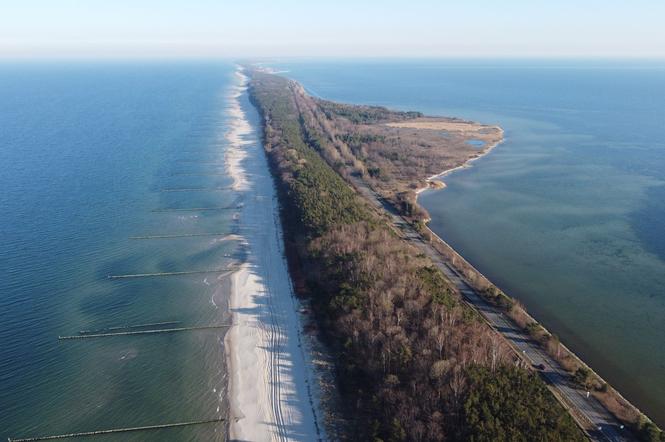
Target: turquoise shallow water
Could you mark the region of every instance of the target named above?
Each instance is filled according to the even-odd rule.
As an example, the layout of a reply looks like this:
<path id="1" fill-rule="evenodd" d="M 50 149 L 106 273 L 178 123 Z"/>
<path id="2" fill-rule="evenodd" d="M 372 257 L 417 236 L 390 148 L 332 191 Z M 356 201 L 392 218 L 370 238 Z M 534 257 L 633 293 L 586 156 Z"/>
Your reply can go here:
<path id="1" fill-rule="evenodd" d="M 77 334 L 79 330 L 168 321 L 178 322 L 179 326 L 206 325 L 228 321 L 220 283 L 211 275 L 118 280 L 107 280 L 108 274 L 156 272 L 220 268 L 229 262 L 237 245 L 211 236 L 162 240 L 130 240 L 131 235 L 233 232 L 232 211 L 190 212 L 152 212 L 165 207 L 215 207 L 236 204 L 235 196 L 228 190 L 209 192 L 160 192 L 162 188 L 226 187 L 231 181 L 223 172 L 224 135 L 230 121 L 224 110 L 234 81 L 233 66 L 220 63 L 84 64 L 0 64 L 0 278 L 0 439 L 213 418 L 225 415 L 223 395 L 226 384 L 221 330 L 59 342 L 57 335 Z M 222 440 L 224 424 L 103 437 L 110 440 Z"/>
<path id="2" fill-rule="evenodd" d="M 425 192 L 419 199 L 432 215 L 431 227 L 508 293 L 520 299 L 532 313 L 658 423 L 665 426 L 665 203 L 665 142 L 662 134 L 665 122 L 665 62 L 494 61 L 412 61 L 397 62 L 287 62 L 278 64 L 310 91 L 325 98 L 347 102 L 376 104 L 440 115 L 456 116 L 503 126 L 507 141 L 471 167 L 446 177 L 446 190 Z"/>

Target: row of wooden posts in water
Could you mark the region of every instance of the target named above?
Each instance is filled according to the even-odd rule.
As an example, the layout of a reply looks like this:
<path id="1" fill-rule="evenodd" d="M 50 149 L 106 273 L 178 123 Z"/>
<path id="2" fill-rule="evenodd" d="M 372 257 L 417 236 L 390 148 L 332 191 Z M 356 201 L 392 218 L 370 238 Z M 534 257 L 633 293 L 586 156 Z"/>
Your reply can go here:
<path id="1" fill-rule="evenodd" d="M 123 433 L 172 428 L 198 425 L 222 422 L 226 419 L 220 418 L 204 420 L 182 422 L 162 424 L 144 426 L 110 429 L 55 435 L 41 436 L 25 438 L 8 438 L 8 442 L 28 442 L 50 440 L 100 435 L 116 433 Z"/>
<path id="2" fill-rule="evenodd" d="M 231 324 L 216 324 L 218 325 L 197 326 L 173 328 L 157 329 L 143 330 L 125 331 L 101 333 L 58 336 L 58 340 L 69 340 L 80 339 L 95 338 L 119 336 L 141 335 L 148 334 L 170 333 L 186 331 L 227 328 L 231 326 Z"/>
<path id="3" fill-rule="evenodd" d="M 95 330 L 81 330 L 78 335 L 58 336 L 58 340 L 71 340 L 121 336 L 144 335 L 227 328 L 233 324 L 220 324 L 200 326 L 161 328 L 141 330 L 143 328 L 150 327 L 171 326 L 179 324 L 179 321 L 164 321 L 151 323 L 112 327 Z M 40 436 L 24 438 L 8 438 L 8 442 L 27 442 L 62 439 L 101 435 L 183 427 L 223 422 L 223 417 L 213 419 L 171 423 L 143 426 L 109 429 L 54 435 Z M 121 279 L 189 275 L 210 273 L 231 274 L 235 269 L 234 265 L 224 269 L 182 271 L 112 275 L 108 275 L 108 279 Z M 166 235 L 150 235 L 129 237 L 134 240 L 162 239 L 213 236 L 224 237 L 228 239 L 238 239 L 233 235 L 218 233 L 192 233 L 188 234 Z M 156 209 L 152 212 L 200 211 L 228 210 L 240 207 L 238 206 L 229 206 L 225 207 L 177 208 Z M 210 191 L 224 190 L 228 188 L 172 188 L 159 190 L 163 192 Z M 197 174 L 184 173 L 175 175 L 223 175 L 221 174 Z"/>

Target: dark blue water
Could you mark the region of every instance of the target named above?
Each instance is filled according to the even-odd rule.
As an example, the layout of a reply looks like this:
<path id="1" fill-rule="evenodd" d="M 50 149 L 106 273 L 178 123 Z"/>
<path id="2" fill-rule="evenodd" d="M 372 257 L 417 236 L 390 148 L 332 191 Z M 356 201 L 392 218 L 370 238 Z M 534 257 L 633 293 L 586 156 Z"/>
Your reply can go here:
<path id="1" fill-rule="evenodd" d="M 224 206 L 235 202 L 232 192 L 159 192 L 162 188 L 225 187 L 231 182 L 223 173 L 223 133 L 229 118 L 223 111 L 233 79 L 233 65 L 207 63 L 99 64 L 50 64 L 0 64 L 0 411 L 0 439 L 213 418 L 223 415 L 222 393 L 226 385 L 220 330 L 58 342 L 58 335 L 77 334 L 79 330 L 168 321 L 187 326 L 220 323 L 226 319 L 218 281 L 210 275 L 119 280 L 107 280 L 109 274 L 159 272 L 219 268 L 227 264 L 235 245 L 210 237 L 157 240 L 130 240 L 129 236 L 232 231 L 231 212 L 152 212 L 158 208 Z M 222 437 L 224 425 L 216 425 L 105 438 L 116 440 L 216 440 Z M 188 172 L 221 173 L 217 175 L 173 175 Z"/>
<path id="2" fill-rule="evenodd" d="M 471 168 L 446 177 L 447 189 L 427 192 L 419 199 L 432 215 L 431 227 L 508 293 L 520 299 L 530 311 L 623 393 L 661 424 L 665 425 L 665 202 L 665 62 L 496 61 L 356 62 L 288 62 L 279 65 L 314 94 L 338 101 L 384 105 L 439 115 L 459 116 L 504 127 L 507 141 Z"/>

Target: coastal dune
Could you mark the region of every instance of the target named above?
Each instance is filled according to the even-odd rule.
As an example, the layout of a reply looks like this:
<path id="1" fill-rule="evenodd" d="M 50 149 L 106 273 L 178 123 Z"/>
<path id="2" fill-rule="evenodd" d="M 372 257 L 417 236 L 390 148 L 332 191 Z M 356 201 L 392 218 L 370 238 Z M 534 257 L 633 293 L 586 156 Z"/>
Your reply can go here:
<path id="1" fill-rule="evenodd" d="M 275 191 L 266 159 L 256 131 L 247 120 L 246 77 L 238 70 L 237 86 L 229 97 L 228 115 L 230 119 L 230 128 L 226 135 L 228 146 L 225 156 L 226 169 L 233 181 L 233 187 L 241 196 L 244 203 L 236 215 L 239 231 L 248 250 L 247 259 L 231 277 L 232 288 L 229 303 L 233 324 L 224 340 L 229 374 L 229 435 L 231 440 L 273 441 L 300 440 L 321 440 L 326 439 L 318 424 L 321 420 L 316 374 L 312 368 L 312 362 L 302 338 L 302 320 L 298 313 L 299 305 L 294 295 L 283 250 L 282 234 Z"/>

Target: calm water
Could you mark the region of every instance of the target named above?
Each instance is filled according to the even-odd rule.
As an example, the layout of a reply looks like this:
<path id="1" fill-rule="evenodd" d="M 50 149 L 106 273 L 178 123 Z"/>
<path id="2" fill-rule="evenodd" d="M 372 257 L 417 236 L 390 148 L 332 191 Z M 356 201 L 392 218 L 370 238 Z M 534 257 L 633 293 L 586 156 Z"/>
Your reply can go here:
<path id="1" fill-rule="evenodd" d="M 301 81 L 312 93 L 338 101 L 377 104 L 435 114 L 460 116 L 505 127 L 507 141 L 473 167 L 446 177 L 447 190 L 426 192 L 420 200 L 433 216 L 431 227 L 502 288 L 525 303 L 526 307 L 622 392 L 661 424 L 665 425 L 665 195 L 665 63 L 646 62 L 608 63 L 555 62 L 409 62 L 396 63 L 318 62 L 281 64 L 290 76 Z"/>
<path id="2" fill-rule="evenodd" d="M 231 182 L 223 173 L 224 133 L 231 117 L 224 113 L 235 78 L 231 64 L 117 64 L 109 65 L 58 64 L 0 65 L 0 411 L 0 439 L 214 418 L 224 415 L 223 396 L 226 381 L 223 365 L 222 333 L 218 330 L 58 342 L 58 335 L 77 334 L 79 330 L 168 321 L 184 326 L 223 323 L 227 318 L 220 286 L 214 275 L 116 280 L 107 280 L 106 275 L 221 268 L 228 263 L 237 245 L 211 237 L 131 241 L 130 236 L 189 233 L 227 233 L 233 231 L 232 212 L 152 212 L 158 208 L 224 206 L 236 202 L 231 191 L 197 192 L 160 192 L 162 188 L 225 187 Z M 223 437 L 224 425 L 214 425 L 103 438 L 112 440 L 217 440 Z"/>

